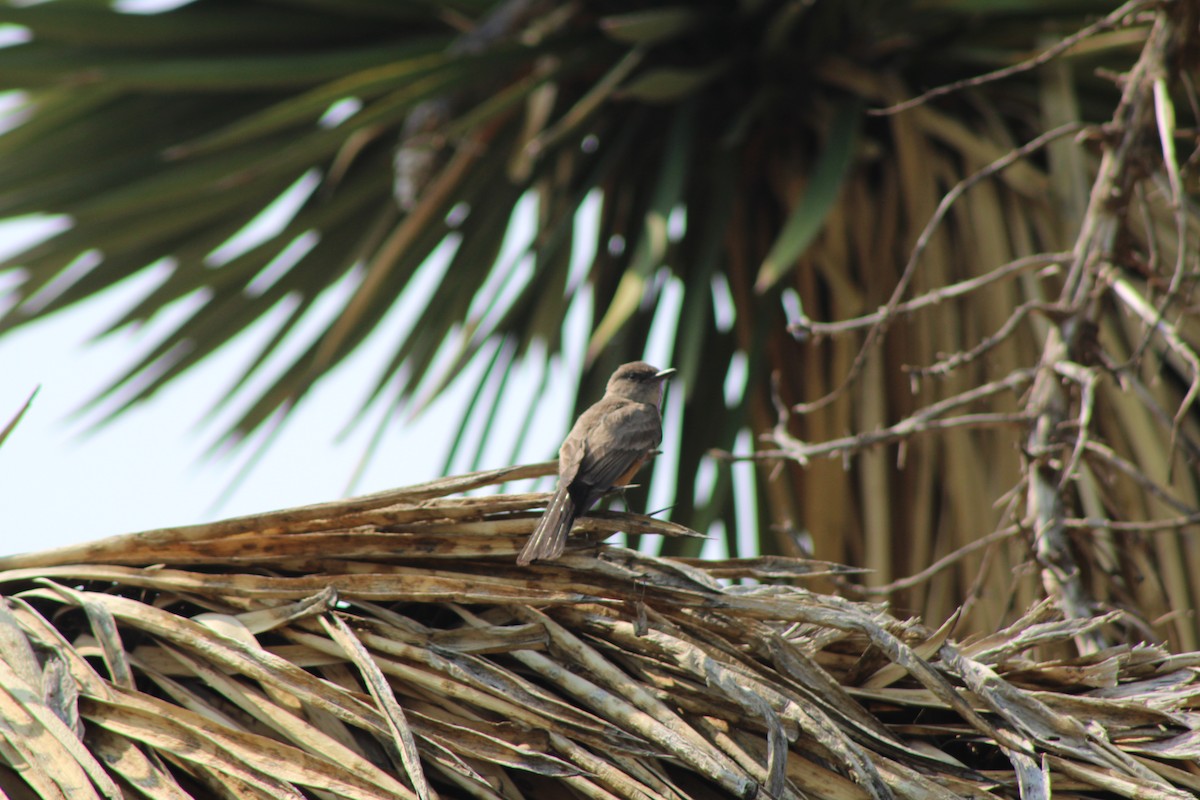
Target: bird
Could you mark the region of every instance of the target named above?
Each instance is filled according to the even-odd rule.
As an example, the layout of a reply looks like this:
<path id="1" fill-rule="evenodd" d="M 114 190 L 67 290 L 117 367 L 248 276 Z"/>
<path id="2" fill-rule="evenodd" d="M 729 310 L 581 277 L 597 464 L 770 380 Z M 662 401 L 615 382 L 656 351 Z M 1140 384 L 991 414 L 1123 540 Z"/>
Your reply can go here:
<path id="1" fill-rule="evenodd" d="M 538 559 L 556 559 L 563 553 L 566 540 L 575 520 L 611 489 L 627 485 L 643 464 L 656 453 L 662 439 L 661 408 L 666 379 L 676 372 L 674 368 L 659 369 L 642 360 L 619 366 L 609 380 L 603 398 L 582 413 L 560 447 L 557 487 L 537 527 L 517 557 L 517 564 L 524 565 Z"/>

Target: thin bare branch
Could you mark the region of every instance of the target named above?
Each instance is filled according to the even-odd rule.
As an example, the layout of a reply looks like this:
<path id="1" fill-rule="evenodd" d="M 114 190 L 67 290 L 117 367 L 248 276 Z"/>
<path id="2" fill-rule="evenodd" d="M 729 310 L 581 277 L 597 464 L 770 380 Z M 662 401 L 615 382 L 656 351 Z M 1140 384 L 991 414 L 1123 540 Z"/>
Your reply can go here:
<path id="1" fill-rule="evenodd" d="M 1175 357 L 1175 365 L 1189 381 L 1189 388 L 1174 416 L 1171 437 L 1173 443 L 1177 438 L 1179 427 L 1200 394 L 1200 358 L 1179 333 L 1175 326 L 1163 318 L 1159 310 L 1147 301 L 1129 281 L 1114 270 L 1106 270 L 1103 278 L 1119 299 L 1149 328 L 1159 334 L 1167 345 L 1167 352 Z"/>
<path id="2" fill-rule="evenodd" d="M 917 264 L 927 248 L 934 234 L 955 202 L 968 190 L 1059 138 L 1076 133 L 1085 127 L 1080 123 L 1069 123 L 1043 133 L 1019 148 L 1015 148 L 976 172 L 960 181 L 943 196 L 934 213 L 923 229 L 888 301 L 879 313 L 878 319 L 868 331 L 865 339 L 849 369 L 837 387 L 818 400 L 797 404 L 792 408 L 799 413 L 808 413 L 827 406 L 841 396 L 858 377 L 870 353 L 886 332 L 904 295 L 916 272 Z"/>
<path id="3" fill-rule="evenodd" d="M 947 374 L 955 369 L 973 362 L 1010 337 L 1031 312 L 1048 312 L 1053 313 L 1060 310 L 1060 306 L 1039 302 L 1028 302 L 1017 307 L 996 332 L 986 337 L 969 350 L 956 352 L 926 367 L 905 367 L 908 371 L 916 377 Z"/>
<path id="4" fill-rule="evenodd" d="M 1094 369 L 1089 369 L 1070 361 L 1063 361 L 1054 365 L 1057 372 L 1077 383 L 1082 388 L 1077 419 L 1075 425 L 1077 431 L 1071 456 L 1062 471 L 1060 481 L 1060 490 L 1076 477 L 1076 470 L 1086 448 L 1090 441 L 1090 427 L 1095 405 L 1096 385 L 1099 379 L 1099 373 Z"/>
<path id="5" fill-rule="evenodd" d="M 1181 517 L 1140 521 L 1123 521 L 1098 518 L 1069 518 L 1064 520 L 1064 526 L 1075 529 L 1098 529 L 1119 532 L 1138 533 L 1171 532 L 1195 526 L 1200 528 L 1200 512 Z"/>
<path id="6" fill-rule="evenodd" d="M 1034 536 L 1034 550 L 1047 596 L 1053 597 L 1068 618 L 1086 618 L 1095 602 L 1083 579 L 1066 533 L 1067 502 L 1062 488 L 1068 477 L 1050 456 L 1058 449 L 1061 430 L 1069 415 L 1072 399 L 1061 382 L 1059 366 L 1076 358 L 1076 350 L 1086 345 L 1087 332 L 1094 329 L 1100 306 L 1098 289 L 1105 283 L 1104 270 L 1117 250 L 1119 237 L 1128 218 L 1128 209 L 1146 151 L 1147 131 L 1155 127 L 1154 83 L 1179 32 L 1173 15 L 1179 7 L 1161 6 L 1155 12 L 1154 23 L 1137 62 L 1124 79 L 1122 97 L 1114 113 L 1108 137 L 1073 250 L 1075 256 L 1065 278 L 1058 302 L 1071 311 L 1046 333 L 1038 375 L 1024 405 L 1033 420 L 1026 448 L 1026 506 Z M 1093 633 L 1079 646 L 1100 649 L 1106 644 Z"/>
<path id="7" fill-rule="evenodd" d="M 869 448 L 904 440 L 916 434 L 959 428 L 977 428 L 1027 425 L 1031 419 L 1023 413 L 985 413 L 965 414 L 950 418 L 941 418 L 950 411 L 1007 391 L 1016 391 L 1033 380 L 1033 372 L 1021 369 L 999 380 L 969 390 L 923 407 L 894 425 L 878 430 L 853 435 L 818 443 L 803 442 L 787 431 L 788 416 L 782 412 L 773 433 L 768 437 L 781 448 L 776 451 L 761 451 L 746 455 L 737 455 L 714 450 L 713 456 L 730 461 L 791 459 L 803 464 L 816 457 L 840 457 Z M 785 411 L 780 403 L 776 408 Z"/>
<path id="8" fill-rule="evenodd" d="M 953 82 L 927 91 L 918 96 L 885 108 L 868 110 L 869 114 L 879 116 L 896 114 L 926 103 L 941 96 L 1005 79 L 1033 70 L 1053 60 L 1085 40 L 1103 31 L 1115 28 L 1127 23 L 1130 17 L 1146 8 L 1156 5 L 1158 0 L 1131 0 L 1103 18 L 1060 40 L 1036 56 L 991 72 Z"/>
<path id="9" fill-rule="evenodd" d="M 1191 514 L 1198 511 L 1176 498 L 1168 491 L 1146 476 L 1144 470 L 1137 465 L 1122 457 L 1106 445 L 1095 441 L 1087 441 L 1084 446 L 1087 453 L 1100 459 L 1105 463 L 1117 469 L 1138 484 L 1145 491 L 1155 498 L 1184 514 Z"/>
<path id="10" fill-rule="evenodd" d="M 939 559 L 924 569 L 912 575 L 881 586 L 868 587 L 844 583 L 847 587 L 868 596 L 884 596 L 915 587 L 930 580 L 936 575 L 957 563 L 967 556 L 998 543 L 1009 540 L 1021 532 L 1020 526 L 1011 525 L 974 540 L 958 548 Z"/>
<path id="11" fill-rule="evenodd" d="M 1069 264 L 1073 256 L 1069 253 L 1041 253 L 1016 259 L 984 274 L 946 286 L 939 287 L 911 300 L 897 305 L 891 312 L 896 315 L 905 315 L 961 297 L 1005 279 L 1029 270 L 1056 264 Z M 885 321 L 887 313 L 885 308 L 873 313 L 849 319 L 830 322 L 815 322 L 801 312 L 796 319 L 791 320 L 788 325 L 789 332 L 799 340 L 818 339 L 871 327 Z"/>
<path id="12" fill-rule="evenodd" d="M 726 456 L 727 460 L 765 460 L 785 456 L 806 465 L 812 457 L 840 457 L 869 448 L 907 440 L 914 435 L 963 428 L 976 429 L 1027 425 L 1030 419 L 1022 413 L 977 413 L 942 419 L 927 419 L 910 417 L 898 424 L 881 430 L 841 438 L 814 444 L 807 443 L 791 437 L 783 441 L 782 452 L 764 451 L 746 457 Z M 778 433 L 772 435 L 772 440 L 779 442 Z"/>

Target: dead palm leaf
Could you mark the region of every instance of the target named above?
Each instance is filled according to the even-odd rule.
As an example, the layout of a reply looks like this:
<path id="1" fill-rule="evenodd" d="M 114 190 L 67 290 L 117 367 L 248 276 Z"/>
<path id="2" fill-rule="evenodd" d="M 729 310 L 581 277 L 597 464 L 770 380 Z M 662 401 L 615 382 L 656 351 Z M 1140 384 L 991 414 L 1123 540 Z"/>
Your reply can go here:
<path id="1" fill-rule="evenodd" d="M 729 797 L 919 798 L 1043 796 L 1187 798 L 1197 791 L 1194 706 L 1200 653 L 1173 655 L 1155 646 L 1122 646 L 1068 660 L 1040 660 L 1037 653 L 1117 621 L 1120 614 L 1067 620 L 1047 602 L 1032 607 L 1007 629 L 961 641 L 885 610 L 789 585 L 839 568 L 796 559 L 687 562 L 581 541 L 561 560 L 520 569 L 513 561 L 547 495 L 458 496 L 461 491 L 549 472 L 545 464 L 456 477 L 367 497 L 0 558 L 0 786 L 8 796 L 86 797 L 563 797 L 678 798 Z M 582 519 L 579 531 L 603 536 L 619 529 L 678 536 L 686 529 L 637 515 L 608 513 Z"/>
<path id="2" fill-rule="evenodd" d="M 1188 612 L 1200 603 L 1200 553 L 1193 532 L 1200 514 L 1196 277 L 1195 84 L 1196 23 L 1194 2 L 1011 0 L 564 4 L 533 0 L 396 3 L 371 0 L 197 0 L 161 14 L 133 15 L 83 0 L 0 5 L 0 21 L 25 26 L 31 41 L 0 49 L 0 79 L 29 101 L 19 125 L 0 136 L 0 214 L 66 214 L 72 225 L 6 264 L 23 275 L 0 331 L 31 322 L 158 264 L 164 280 L 112 327 L 138 326 L 182 298 L 201 298 L 191 314 L 107 387 L 128 409 L 273 312 L 278 325 L 226 395 L 247 401 L 231 439 L 277 422 L 356 349 L 431 269 L 445 272 L 360 398 L 417 409 L 477 358 L 486 366 L 470 412 L 493 421 L 517 359 L 549 361 L 564 350 L 563 319 L 574 309 L 589 318 L 578 405 L 593 401 L 616 364 L 641 357 L 651 330 L 669 331 L 684 415 L 671 514 L 706 532 L 723 527 L 733 555 L 741 553 L 726 453 L 746 433 L 746 458 L 768 458 L 755 489 L 758 550 L 866 566 L 859 588 L 933 620 L 944 620 L 966 600 L 961 629 L 989 633 L 1049 593 L 1074 617 L 1124 608 L 1132 625 L 1185 651 L 1200 648 L 1200 630 Z M 341 311 L 310 340 L 295 341 L 314 303 L 344 289 Z M 283 196 L 290 210 L 278 230 L 253 232 L 251 222 Z M 534 219 L 529 240 L 497 260 L 520 210 Z M 699 543 L 676 538 L 665 552 L 695 556 Z M 300 354 L 272 371 L 281 350 Z M 460 433 L 456 457 L 474 444 Z"/>

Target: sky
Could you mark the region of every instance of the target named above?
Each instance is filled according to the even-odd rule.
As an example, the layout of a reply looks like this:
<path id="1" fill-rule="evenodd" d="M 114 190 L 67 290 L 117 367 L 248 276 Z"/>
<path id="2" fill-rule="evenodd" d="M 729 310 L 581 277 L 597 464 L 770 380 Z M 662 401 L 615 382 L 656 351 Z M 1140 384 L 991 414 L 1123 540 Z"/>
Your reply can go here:
<path id="1" fill-rule="evenodd" d="M 36 388 L 35 401 L 0 449 L 0 553 L 40 550 L 121 533 L 200 522 L 319 502 L 413 484 L 439 477 L 454 432 L 482 371 L 480 364 L 468 369 L 424 415 L 389 425 L 371 460 L 362 463 L 371 438 L 390 404 L 376 402 L 349 431 L 379 367 L 389 359 L 401 323 L 435 286 L 441 271 L 432 263 L 408 297 L 404 297 L 360 349 L 302 401 L 277 437 L 249 469 L 243 469 L 260 450 L 255 446 L 212 452 L 220 432 L 245 406 L 259 380 L 214 418 L 209 413 L 273 328 L 269 318 L 133 410 L 101 425 L 102 413 L 80 413 L 81 407 L 123 369 L 150 348 L 186 314 L 190 304 L 182 302 L 138 330 L 126 330 L 100 337 L 107 325 L 164 277 L 163 269 L 152 268 L 83 303 L 0 337 L 0 428 L 13 417 Z M 541 435 L 532 437 L 518 453 L 518 464 L 552 459 L 567 428 L 580 365 L 569 358 L 552 360 L 551 384 L 539 410 Z M 308 343 L 303 334 L 318 330 L 338 309 L 353 286 L 349 281 L 329 292 L 286 350 L 293 354 Z M 518 365 L 505 401 L 518 419 L 530 402 L 541 377 L 539 365 Z M 581 354 L 590 324 L 590 298 L 584 292 L 564 321 L 565 352 Z M 654 469 L 673 470 L 683 392 L 668 393 L 663 455 Z M 0 223 L 0 257 L 19 249 L 47 226 L 12 220 Z M 516 433 L 498 426 L 483 453 L 482 469 L 509 465 Z M 655 324 L 645 354 L 652 363 L 668 365 L 674 330 Z M 659 319 L 674 319 L 672 305 L 679 302 L 678 287 L 667 287 Z M 0 312 L 9 305 L 16 275 L 0 275 Z M 650 499 L 652 509 L 670 504 L 657 481 Z M 519 233 L 502 249 L 501 262 L 523 246 Z M 592 254 L 582 250 L 577 256 L 584 268 Z M 519 232 L 521 208 L 513 215 Z M 550 489 L 544 481 L 528 488 Z"/>
<path id="2" fill-rule="evenodd" d="M 195 523 L 313 503 L 413 484 L 439 477 L 459 422 L 482 373 L 483 358 L 466 371 L 418 418 L 401 415 L 372 450 L 372 438 L 391 408 L 389 396 L 362 411 L 363 400 L 424 297 L 437 287 L 442 267 L 435 255 L 371 337 L 301 402 L 266 448 L 259 437 L 237 448 L 219 448 L 220 434 L 247 406 L 254 394 L 334 316 L 354 287 L 353 275 L 327 293 L 268 364 L 265 376 L 253 381 L 218 414 L 211 413 L 281 318 L 270 316 L 133 410 L 105 422 L 106 405 L 80 413 L 85 404 L 177 325 L 201 297 L 182 300 L 140 328 L 101 335 L 110 324 L 165 277 L 168 266 L 156 265 L 88 300 L 0 337 L 0 428 L 4 427 L 36 389 L 34 402 L 0 449 L 0 554 L 45 549 L 121 533 Z M 549 387 L 539 404 L 539 429 L 516 454 L 517 464 L 552 459 L 567 429 L 591 318 L 590 295 L 584 285 L 564 321 L 564 357 L 552 359 Z M 644 355 L 652 363 L 667 367 L 682 290 L 677 281 L 667 283 Z M 232 253 L 270 234 L 316 184 L 313 176 L 302 176 L 274 210 L 226 245 Z M 70 222 L 61 220 L 0 220 L 0 260 Z M 520 419 L 541 381 L 540 357 L 516 366 L 503 402 Z M 663 452 L 653 469 L 672 473 L 680 427 L 682 391 L 667 394 Z M 517 206 L 498 264 L 517 258 L 532 233 L 533 204 Z M 572 271 L 579 278 L 587 271 L 597 245 L 583 225 L 598 216 L 598 199 L 582 208 Z M 516 432 L 496 427 L 483 450 L 480 469 L 512 464 Z M 179 0 L 123 0 L 122 9 L 146 13 L 177 5 Z M 19 273 L 0 273 L 0 315 L 10 306 Z M 750 464 L 734 465 L 735 493 L 752 498 Z M 0 93 L 0 129 L 11 125 L 18 94 Z M 669 506 L 668 481 L 653 481 L 650 510 Z M 0 47 L 26 39 L 17 26 L 0 29 Z M 741 391 L 745 376 L 734 374 L 730 400 Z M 696 479 L 699 487 L 713 480 L 712 465 Z M 552 488 L 547 479 L 520 490 Z M 500 289 L 514 292 L 523 282 L 518 278 Z M 468 464 L 453 464 L 450 472 L 468 471 Z M 739 508 L 749 524 L 753 507 Z M 467 429 L 468 441 L 478 439 L 479 431 Z"/>
<path id="3" fill-rule="evenodd" d="M 103 413 L 79 413 L 81 406 L 180 321 L 190 304 L 180 303 L 141 329 L 95 337 L 164 276 L 153 268 L 89 300 L 0 338 L 0 425 L 8 422 L 36 388 L 34 403 L 0 450 L 0 496 L 6 520 L 0 535 L 0 553 L 40 549 L 116 533 L 195 522 L 304 504 L 410 484 L 437 478 L 456 425 L 482 370 L 468 369 L 420 419 L 390 426 L 372 460 L 361 462 L 387 404 L 377 402 L 347 433 L 380 366 L 390 357 L 398 321 L 411 317 L 411 309 L 437 278 L 436 268 L 407 302 L 399 302 L 374 336 L 307 397 L 249 471 L 241 470 L 258 453 L 257 440 L 232 451 L 212 452 L 219 433 L 246 405 L 258 381 L 223 413 L 211 418 L 210 412 L 272 329 L 272 319 L 256 327 L 149 400 L 113 421 L 96 426 Z M 305 337 L 334 315 L 353 285 L 348 281 L 327 294 L 286 350 L 293 354 L 308 342 Z M 573 386 L 567 365 L 557 365 L 546 415 L 566 425 Z M 23 222 L 0 223 L 0 256 L 36 236 L 39 226 Z M 512 381 L 516 403 L 538 383 L 540 369 L 524 365 Z M 545 437 L 528 445 L 528 461 L 551 458 L 558 443 Z M 13 286 L 15 275 L 0 276 L 0 310 Z M 508 456 L 512 440 L 485 450 L 485 468 L 489 451 Z"/>

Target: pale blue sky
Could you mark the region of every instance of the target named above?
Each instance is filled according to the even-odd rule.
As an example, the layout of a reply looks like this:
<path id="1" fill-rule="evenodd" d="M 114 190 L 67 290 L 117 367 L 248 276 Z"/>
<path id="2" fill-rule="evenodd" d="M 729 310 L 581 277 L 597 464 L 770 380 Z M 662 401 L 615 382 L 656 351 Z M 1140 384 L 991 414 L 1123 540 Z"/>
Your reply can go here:
<path id="1" fill-rule="evenodd" d="M 38 550 L 113 534 L 265 511 L 411 484 L 437 477 L 456 426 L 480 373 L 470 369 L 421 418 L 390 426 L 383 443 L 353 486 L 349 486 L 385 407 L 378 403 L 347 436 L 342 436 L 381 363 L 387 363 L 400 324 L 440 274 L 433 268 L 427 285 L 399 304 L 361 349 L 305 399 L 254 469 L 237 479 L 254 446 L 218 456 L 205 455 L 220 430 L 246 405 L 246 392 L 213 420 L 206 416 L 271 329 L 269 319 L 141 406 L 96 430 L 89 426 L 98 416 L 73 416 L 81 404 L 172 327 L 186 303 L 141 328 L 93 341 L 95 335 L 162 277 L 152 269 L 83 304 L 0 338 L 0 420 L 8 421 L 36 386 L 42 387 L 32 407 L 0 450 L 0 503 L 6 521 L 0 529 L 0 553 Z M 528 462 L 552 457 L 570 421 L 570 403 L 580 364 L 555 362 L 550 390 L 539 408 L 542 434 L 528 442 L 517 461 Z M 541 377 L 537 366 L 520 366 L 505 401 L 519 419 Z M 682 391 L 669 394 L 663 455 L 657 468 L 674 470 Z M 586 292 L 563 324 L 569 352 L 581 353 L 590 317 Z M 483 467 L 506 466 L 516 432 L 497 427 L 483 457 Z M 673 331 L 656 324 L 646 354 L 654 363 L 669 364 Z M 30 233 L 29 225 L 0 222 L 0 254 L 17 249 Z M 319 303 L 308 331 L 315 330 L 339 308 L 348 286 Z M 674 319 L 680 294 L 676 285 L 665 292 L 660 319 Z M 662 480 L 651 500 L 651 510 L 670 503 Z M 11 275 L 0 279 L 0 310 L 13 283 Z M 593 256 L 585 247 L 576 255 L 583 269 Z M 521 247 L 516 235 L 506 252 Z M 302 336 L 289 349 L 294 351 L 305 344 Z"/>
<path id="2" fill-rule="evenodd" d="M 255 447 L 215 456 L 205 456 L 221 428 L 246 406 L 247 392 L 214 420 L 206 417 L 270 330 L 270 322 L 252 330 L 148 402 L 95 431 L 89 426 L 98 416 L 73 417 L 79 406 L 169 329 L 185 308 L 180 306 L 138 331 L 122 332 L 94 343 L 91 339 L 153 284 L 158 275 L 152 270 L 88 302 L 0 338 L 0 419 L 8 421 L 35 387 L 42 386 L 33 406 L 0 450 L 0 493 L 6 521 L 0 534 L 0 553 L 38 549 L 109 534 L 191 522 L 321 501 L 345 495 L 385 407 L 378 403 L 347 436 L 341 436 L 391 349 L 398 323 L 411 316 L 412 302 L 398 304 L 373 337 L 301 404 L 264 456 L 218 507 L 214 507 Z M 435 478 L 452 438 L 451 433 L 480 373 L 470 369 L 414 424 L 394 425 L 352 489 L 358 494 Z M 566 426 L 574 380 L 569 369 L 558 368 L 544 418 Z M 529 403 L 540 372 L 524 366 L 512 383 L 511 404 Z M 338 310 L 348 287 L 342 287 L 317 305 L 309 331 Z M 485 453 L 485 466 L 500 466 L 513 445 L 502 430 Z M 25 226 L 0 223 L 0 251 L 11 250 L 23 237 Z M 552 456 L 557 443 L 551 439 L 530 443 L 523 455 L 534 461 Z M 6 292 L 13 280 L 0 279 L 0 309 Z M 294 351 L 305 343 L 301 335 L 288 349 Z"/>
<path id="3" fill-rule="evenodd" d="M 361 460 L 389 403 L 377 402 L 347 436 L 346 429 L 426 294 L 438 285 L 441 268 L 433 258 L 415 287 L 353 356 L 307 396 L 251 471 L 242 469 L 258 450 L 254 443 L 215 456 L 207 454 L 220 433 L 281 368 L 336 314 L 353 286 L 354 276 L 326 294 L 261 375 L 212 419 L 208 414 L 271 332 L 277 319 L 268 318 L 136 409 L 97 429 L 93 424 L 101 415 L 74 416 L 81 405 L 154 345 L 200 297 L 184 300 L 142 328 L 94 340 L 100 331 L 164 277 L 166 267 L 151 268 L 87 302 L 0 338 L 0 427 L 13 417 L 35 387 L 42 387 L 32 407 L 0 450 L 0 553 L 43 549 L 114 534 L 253 513 L 411 484 L 438 477 L 458 423 L 481 373 L 481 365 L 467 370 L 423 416 L 391 425 L 371 461 Z M 583 287 L 564 322 L 566 361 L 555 359 L 547 394 L 539 406 L 539 431 L 518 454 L 518 463 L 551 459 L 571 421 L 569 416 L 591 318 L 590 293 L 583 278 L 594 256 L 598 197 L 590 197 L 581 210 L 571 273 Z M 682 288 L 674 278 L 666 283 L 644 356 L 654 364 L 668 366 Z M 312 176 L 302 176 L 278 203 L 278 216 L 267 215 L 221 248 L 230 256 L 269 235 L 316 184 Z M 528 199 L 519 204 L 498 264 L 516 266 L 515 278 L 497 286 L 498 292 L 516 291 L 529 277 L 518 257 L 532 231 L 535 208 Z M 503 402 L 521 419 L 540 381 L 540 366 L 518 366 Z M 669 393 L 662 456 L 654 469 L 674 471 L 683 392 Z M 44 228 L 28 222 L 0 221 L 0 259 L 18 251 Z M 483 453 L 482 468 L 510 464 L 516 432 L 498 425 Z M 0 93 L 0 128 L 12 124 L 19 93 Z M 751 498 L 752 466 L 734 465 L 738 497 Z M 9 307 L 17 273 L 0 274 L 0 314 Z M 123 7 L 145 12 L 176 4 L 178 0 L 127 0 Z M 657 482 L 649 511 L 670 505 L 665 480 Z M 0 47 L 24 40 L 21 29 L 8 25 L 0 30 Z M 733 369 L 730 377 L 733 402 L 744 386 L 744 369 Z M 712 483 L 711 463 L 695 478 L 701 487 Z M 749 524 L 752 500 L 738 509 Z M 670 224 L 685 225 L 681 208 Z M 467 430 L 468 441 L 477 440 L 479 430 Z M 717 315 L 732 313 L 718 302 Z"/>

